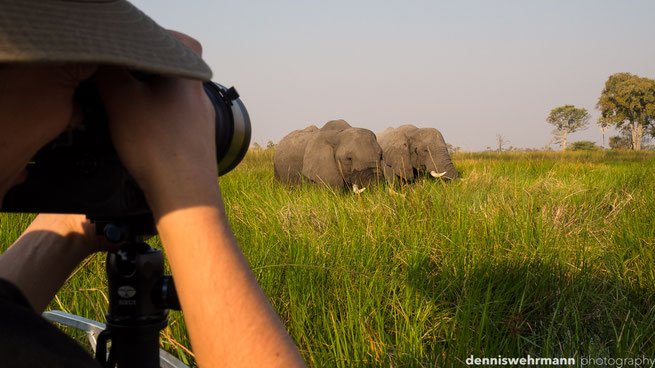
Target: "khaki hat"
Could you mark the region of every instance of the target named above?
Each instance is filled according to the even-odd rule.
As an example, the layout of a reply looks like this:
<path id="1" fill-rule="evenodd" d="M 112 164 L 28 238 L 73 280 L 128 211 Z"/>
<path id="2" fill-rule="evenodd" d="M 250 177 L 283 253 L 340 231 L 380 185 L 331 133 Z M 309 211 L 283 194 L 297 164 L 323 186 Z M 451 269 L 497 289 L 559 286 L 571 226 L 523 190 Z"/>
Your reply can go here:
<path id="1" fill-rule="evenodd" d="M 82 62 L 117 65 L 144 72 L 203 80 L 211 79 L 212 71 L 202 59 L 133 5 L 123 0 L 0 0 L 0 63 L 29 62 Z"/>

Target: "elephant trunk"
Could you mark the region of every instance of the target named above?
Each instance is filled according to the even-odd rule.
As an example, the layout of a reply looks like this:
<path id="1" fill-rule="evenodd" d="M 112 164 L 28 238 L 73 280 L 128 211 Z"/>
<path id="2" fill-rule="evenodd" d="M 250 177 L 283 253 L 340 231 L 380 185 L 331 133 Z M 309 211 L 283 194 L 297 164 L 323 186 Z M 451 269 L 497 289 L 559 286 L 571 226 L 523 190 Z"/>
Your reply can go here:
<path id="1" fill-rule="evenodd" d="M 410 160 L 409 155 L 405 155 L 406 157 L 401 156 L 399 157 L 395 157 L 392 161 L 391 167 L 395 175 L 406 181 L 410 181 L 414 180 L 414 167 Z"/>
<path id="2" fill-rule="evenodd" d="M 440 177 L 446 179 L 453 179 L 457 178 L 458 174 L 452 163 L 451 159 L 446 146 L 440 146 L 435 148 L 428 158 L 425 163 L 426 171 L 432 176 L 436 178 Z"/>
<path id="3" fill-rule="evenodd" d="M 383 177 L 381 169 L 375 168 L 366 168 L 368 169 L 353 171 L 348 180 L 351 184 L 356 185 L 359 187 L 365 187 L 373 185 L 377 183 Z"/>

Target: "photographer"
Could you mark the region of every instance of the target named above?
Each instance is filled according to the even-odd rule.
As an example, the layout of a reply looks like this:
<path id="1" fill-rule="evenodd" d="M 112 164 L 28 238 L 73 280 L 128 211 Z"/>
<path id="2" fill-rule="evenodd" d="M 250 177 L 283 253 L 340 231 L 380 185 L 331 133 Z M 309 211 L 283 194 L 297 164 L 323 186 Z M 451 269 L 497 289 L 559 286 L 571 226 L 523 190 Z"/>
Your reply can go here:
<path id="1" fill-rule="evenodd" d="M 284 367 L 304 365 L 300 354 L 257 283 L 229 227 L 217 182 L 214 112 L 200 82 L 212 76 L 200 56 L 200 44 L 184 34 L 165 31 L 125 1 L 0 0 L 0 202 L 9 189 L 25 179 L 27 163 L 39 149 L 69 127 L 80 123 L 83 117 L 73 98 L 75 90 L 82 81 L 91 80 L 98 89 L 107 112 L 112 139 L 121 161 L 142 188 L 152 212 L 174 276 L 197 363 L 201 367 L 233 366 Z M 18 366 L 34 367 L 43 366 L 81 367 L 96 366 L 96 362 L 71 340 L 39 316 L 74 269 L 87 256 L 98 251 L 108 250 L 112 245 L 96 237 L 94 227 L 81 215 L 39 215 L 22 236 L 0 258 L 0 361 L 3 367 Z M 130 68 L 159 75 L 148 82 L 137 81 L 129 72 Z"/>

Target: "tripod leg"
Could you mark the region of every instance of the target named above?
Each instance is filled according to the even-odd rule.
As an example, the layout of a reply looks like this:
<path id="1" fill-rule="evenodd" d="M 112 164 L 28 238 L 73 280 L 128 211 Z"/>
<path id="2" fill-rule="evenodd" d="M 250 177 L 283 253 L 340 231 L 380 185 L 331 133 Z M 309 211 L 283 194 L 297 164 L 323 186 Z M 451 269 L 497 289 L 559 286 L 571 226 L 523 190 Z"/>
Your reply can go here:
<path id="1" fill-rule="evenodd" d="M 100 334 L 97 341 L 96 348 L 96 359 L 102 367 L 107 368 L 114 368 L 115 364 L 111 365 L 109 364 L 110 360 L 107 356 L 107 342 L 110 338 L 110 334 L 108 330 L 103 330 Z"/>
<path id="2" fill-rule="evenodd" d="M 104 346 L 104 351 L 103 355 L 106 361 L 115 363 L 116 357 L 107 357 L 106 348 L 106 341 L 102 342 L 100 336 L 105 328 L 105 324 L 79 316 L 59 311 L 47 311 L 42 314 L 45 319 L 86 332 L 91 346 L 96 352 L 100 346 Z M 183 363 L 172 355 L 161 349 L 159 351 L 159 359 L 161 368 L 189 368 Z M 104 336 L 102 339 L 105 340 Z M 101 366 L 106 367 L 106 365 Z"/>
<path id="3" fill-rule="evenodd" d="M 55 310 L 56 311 L 47 311 L 43 313 L 43 317 L 48 320 L 66 326 L 72 327 L 85 332 L 92 348 L 95 353 L 98 338 L 102 331 L 105 330 L 105 324 L 79 316 Z"/>

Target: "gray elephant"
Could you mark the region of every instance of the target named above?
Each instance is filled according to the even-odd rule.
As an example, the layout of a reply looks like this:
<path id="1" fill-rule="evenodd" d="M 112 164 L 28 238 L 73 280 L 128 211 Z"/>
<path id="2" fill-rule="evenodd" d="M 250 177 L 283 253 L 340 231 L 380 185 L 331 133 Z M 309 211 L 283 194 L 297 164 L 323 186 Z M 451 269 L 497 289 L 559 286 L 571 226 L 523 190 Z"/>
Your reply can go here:
<path id="1" fill-rule="evenodd" d="M 357 192 L 374 183 L 382 176 L 382 150 L 377 142 L 375 134 L 370 130 L 352 127 L 343 120 L 333 120 L 325 124 L 321 129 L 311 126 L 305 129 L 293 131 L 282 139 L 278 144 L 273 157 L 275 178 L 286 184 L 298 184 L 305 178 L 317 183 L 323 183 L 335 189 L 346 186 Z"/>
<path id="2" fill-rule="evenodd" d="M 429 174 L 434 177 L 441 177 L 445 179 L 456 179 L 458 174 L 452 163 L 446 144 L 442 135 L 436 128 L 418 128 L 412 125 L 403 125 L 397 128 L 389 128 L 377 135 L 378 141 L 383 150 L 383 167 L 385 178 L 391 182 L 397 177 L 407 181 L 412 181 L 420 172 Z"/>

